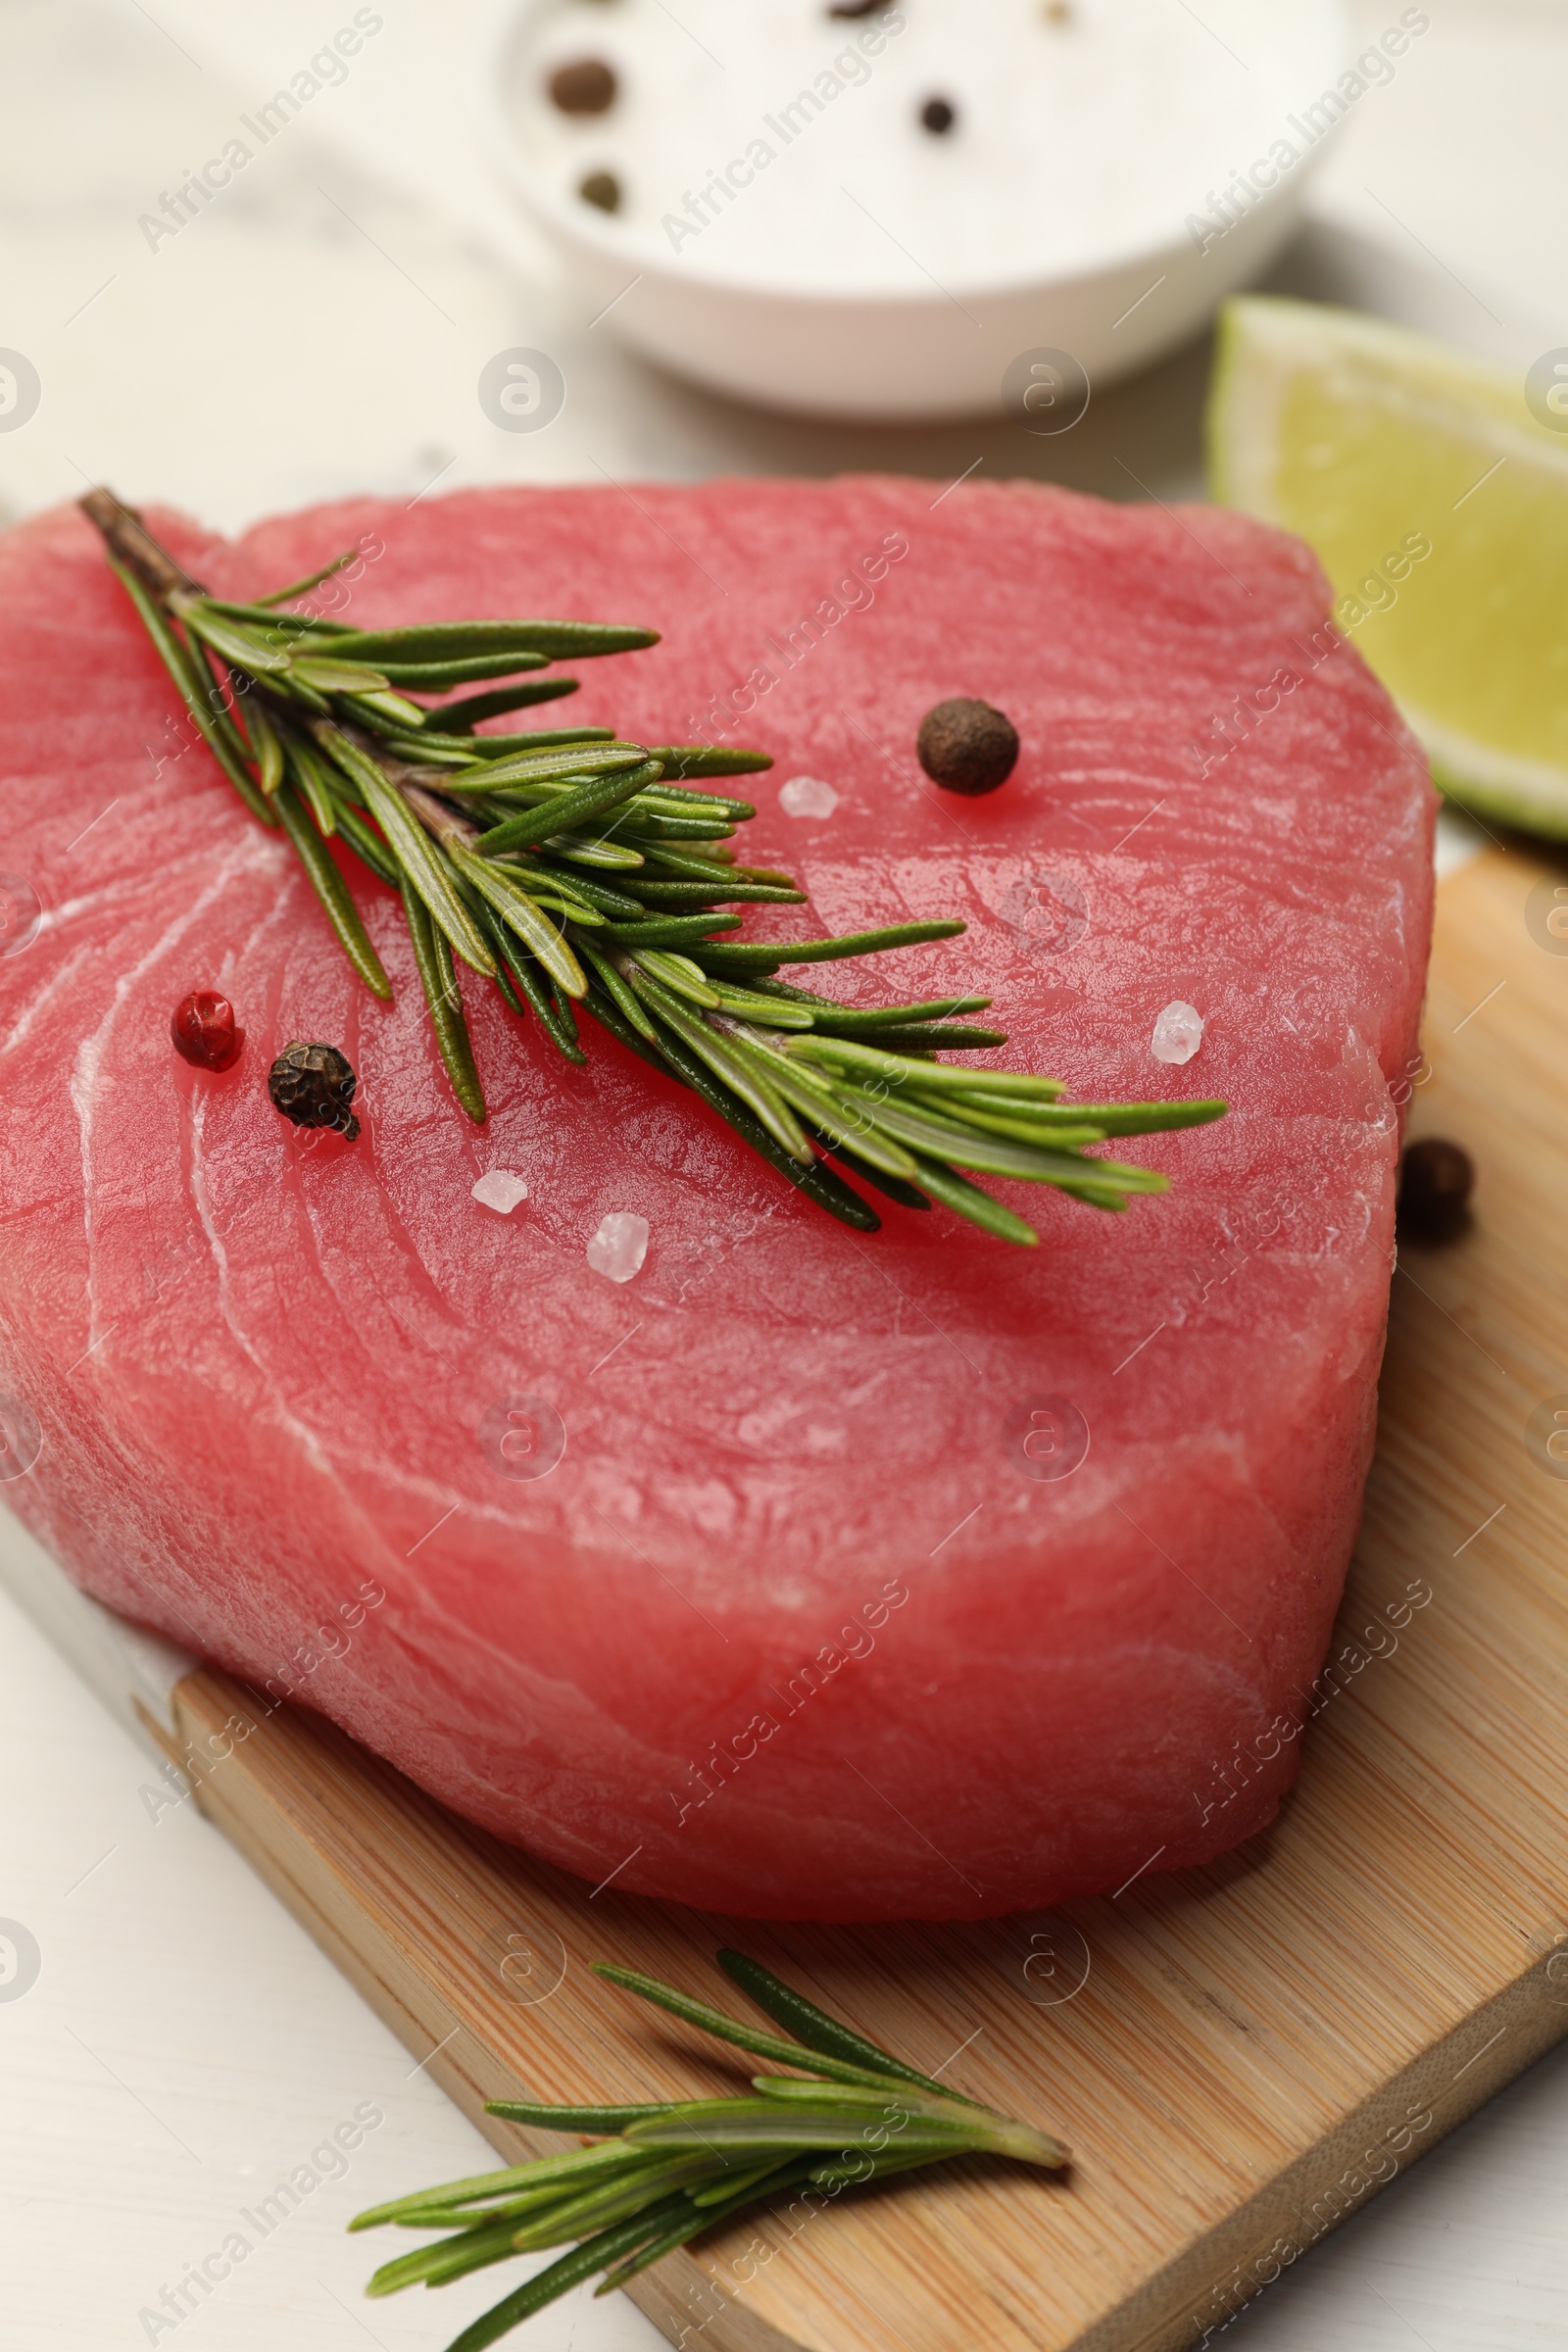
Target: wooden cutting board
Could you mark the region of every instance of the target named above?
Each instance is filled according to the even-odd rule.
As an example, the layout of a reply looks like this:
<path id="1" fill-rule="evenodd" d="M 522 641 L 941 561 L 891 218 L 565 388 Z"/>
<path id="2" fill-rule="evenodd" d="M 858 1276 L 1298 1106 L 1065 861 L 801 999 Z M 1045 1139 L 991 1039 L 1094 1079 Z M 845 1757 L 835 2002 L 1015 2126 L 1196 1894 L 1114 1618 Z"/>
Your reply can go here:
<path id="1" fill-rule="evenodd" d="M 593 1978 L 588 1961 L 611 1956 L 732 2002 L 711 1954 L 732 1939 L 924 2069 L 1063 2134 L 1077 2156 L 1069 2180 L 971 2166 L 822 2212 L 801 2207 L 744 2222 L 639 2279 L 635 2297 L 674 2341 L 721 2352 L 1152 2352 L 1199 2341 L 1568 2030 L 1568 1239 L 1562 1212 L 1568 1160 L 1568 942 L 1549 927 L 1555 875 L 1519 849 L 1496 849 L 1446 882 L 1411 1131 L 1455 1137 L 1481 1169 L 1476 1229 L 1446 1250 L 1405 1248 L 1395 1282 L 1380 1440 L 1362 1534 L 1333 1649 L 1336 1686 L 1305 1733 L 1303 1775 L 1275 1826 L 1227 1858 L 1054 1914 L 953 1928 L 738 1927 L 571 1880 L 471 1830 L 319 1720 L 260 1710 L 244 1689 L 203 1670 L 176 1685 L 174 1748 L 211 1815 L 507 2158 L 560 2144 L 484 2119 L 486 2096 L 656 2098 L 725 2081 L 698 2045 Z"/>

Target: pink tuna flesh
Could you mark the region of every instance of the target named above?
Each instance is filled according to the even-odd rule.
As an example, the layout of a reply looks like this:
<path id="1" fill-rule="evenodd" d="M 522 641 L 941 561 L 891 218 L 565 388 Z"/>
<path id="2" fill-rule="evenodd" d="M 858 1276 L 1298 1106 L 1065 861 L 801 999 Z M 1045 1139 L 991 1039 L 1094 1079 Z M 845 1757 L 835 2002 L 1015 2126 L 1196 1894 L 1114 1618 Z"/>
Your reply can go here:
<path id="1" fill-rule="evenodd" d="M 471 975 L 466 990 L 491 1118 L 470 1125 L 445 1081 L 393 895 L 352 868 L 397 1002 L 378 1004 L 355 981 L 282 838 L 258 828 L 179 720 L 172 689 L 79 515 L 48 514 L 0 542 L 4 859 L 43 906 L 37 938 L 0 959 L 1 1386 L 41 1431 L 42 1453 L 4 1494 L 87 1589 L 271 1693 L 323 1711 L 458 1810 L 593 1882 L 744 1915 L 863 1919 L 999 1914 L 1210 1857 L 1262 1826 L 1291 1781 L 1358 1519 L 1388 1299 L 1399 1086 L 1414 1049 L 1431 916 L 1432 797 L 1420 757 L 1359 659 L 1326 630 L 1327 586 L 1305 549 L 1236 514 L 1115 507 L 1051 490 L 866 479 L 468 493 L 416 507 L 362 501 L 264 523 L 232 547 L 167 520 L 183 560 L 218 592 L 258 594 L 376 534 L 348 610 L 358 624 L 519 612 L 656 624 L 657 650 L 582 665 L 583 693 L 531 717 L 607 722 L 650 744 L 709 734 L 772 752 L 745 856 L 799 872 L 811 906 L 748 916 L 750 937 L 961 914 L 963 939 L 793 977 L 859 1002 L 986 991 L 1011 1043 L 984 1060 L 1060 1075 L 1077 1097 L 1223 1096 L 1235 1108 L 1218 1126 L 1117 1148 L 1171 1173 L 1175 1190 L 1112 1217 L 1038 1188 L 996 1185 L 1042 1232 L 1033 1253 L 887 1202 L 879 1236 L 852 1235 L 804 1202 L 707 1110 L 585 1022 L 590 1066 L 574 1069 Z M 1013 777 L 983 801 L 932 788 L 912 750 L 926 709 L 954 695 L 994 702 L 1023 739 Z M 303 1138 L 268 1102 L 268 1063 L 295 1037 L 340 1044 L 360 1073 L 361 1142 Z M 220 988 L 249 1035 L 234 1072 L 198 1075 L 171 1051 L 170 1012 L 192 988 Z M 588 1243 L 623 1215 L 647 1219 L 647 1259 L 625 1282 L 594 1270 Z M 1179 1066 L 1153 1055 L 1155 1020 L 1175 1003 L 1202 1017 L 1200 1050 Z M 792 817 L 779 788 L 800 775 L 832 785 L 828 813 Z M 492 1168 L 523 1179 L 528 1197 L 504 1217 L 472 1195 Z"/>

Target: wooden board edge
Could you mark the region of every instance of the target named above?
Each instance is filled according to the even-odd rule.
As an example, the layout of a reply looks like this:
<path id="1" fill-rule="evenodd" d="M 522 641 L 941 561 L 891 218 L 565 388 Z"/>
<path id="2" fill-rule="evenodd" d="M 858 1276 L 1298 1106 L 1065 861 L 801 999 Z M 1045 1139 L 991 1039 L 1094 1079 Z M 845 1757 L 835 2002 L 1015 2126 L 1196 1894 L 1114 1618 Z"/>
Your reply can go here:
<path id="1" fill-rule="evenodd" d="M 173 1734 L 144 1712 L 147 1730 L 193 1783 L 196 1802 L 381 2020 L 507 2162 L 561 2151 L 558 2135 L 519 2129 L 485 2113 L 484 2100 L 515 2089 L 511 2082 L 481 2080 L 470 2064 L 475 2035 L 461 2033 L 442 2042 L 451 2009 L 439 1989 L 417 1978 L 368 1910 L 359 1913 L 358 1942 L 350 1942 L 331 1921 L 329 1870 L 310 1871 L 308 1849 L 294 1837 L 258 1774 L 201 1768 L 213 1731 L 228 1722 L 244 1690 L 214 1671 L 198 1668 L 175 1685 L 172 1700 Z M 715 2295 L 710 2275 L 688 2249 L 678 2249 L 621 2289 L 677 2347 L 699 2334 L 707 2352 L 827 2352 L 778 2330 L 734 2298 Z M 242 1756 L 236 1746 L 225 1764 Z"/>
<path id="2" fill-rule="evenodd" d="M 1182 2352 L 1204 2345 L 1281 2276 L 1568 2034 L 1568 1988 L 1549 1971 L 1552 1955 L 1546 1953 L 1441 2041 L 1426 2051 L 1196 2245 L 1077 2338 L 1068 2352 Z"/>
<path id="3" fill-rule="evenodd" d="M 1357 2110 L 1178 2258 L 1078 2335 L 1062 2352 L 1179 2352 L 1205 2342 L 1290 2267 L 1568 2033 L 1568 1995 L 1547 1955 L 1536 1957 L 1508 1986 L 1389 2081 Z M 174 1688 L 172 1734 L 149 1717 L 146 1727 L 195 1783 L 197 1801 L 379 2017 L 508 2162 L 557 2149 L 555 2137 L 511 2127 L 484 2113 L 484 2101 L 513 2087 L 485 2065 L 477 2035 L 453 2029 L 456 2008 L 448 1992 L 420 1970 L 367 1905 L 357 1912 L 354 1942 L 333 1922 L 336 1872 L 324 1857 L 317 1861 L 276 1794 L 237 1746 L 221 1768 L 201 1765 L 218 1732 L 251 1701 L 241 1686 L 211 1670 L 197 1669 Z M 683 2248 L 625 2290 L 658 2328 L 677 2346 L 700 2336 L 710 2352 L 826 2352 L 777 2328 L 733 2295 L 715 2293 L 711 2273 Z"/>

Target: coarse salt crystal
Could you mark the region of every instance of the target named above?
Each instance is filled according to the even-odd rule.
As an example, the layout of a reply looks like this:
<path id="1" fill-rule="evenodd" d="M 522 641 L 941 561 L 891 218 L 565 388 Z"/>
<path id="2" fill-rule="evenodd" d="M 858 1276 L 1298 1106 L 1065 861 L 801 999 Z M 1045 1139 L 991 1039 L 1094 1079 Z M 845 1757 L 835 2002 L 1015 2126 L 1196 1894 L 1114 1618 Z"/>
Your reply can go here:
<path id="1" fill-rule="evenodd" d="M 781 786 L 779 793 L 779 805 L 786 813 L 794 817 L 828 817 L 838 806 L 839 795 L 829 783 L 815 777 L 803 774 L 790 779 Z"/>
<path id="2" fill-rule="evenodd" d="M 588 1263 L 594 1271 L 616 1283 L 624 1283 L 635 1277 L 645 1261 L 650 1236 L 649 1220 L 634 1212 L 608 1212 L 587 1245 Z"/>
<path id="3" fill-rule="evenodd" d="M 473 1199 L 481 1204 L 501 1215 L 509 1215 L 528 1195 L 528 1187 L 525 1181 L 512 1171 L 495 1167 L 481 1175 L 471 1188 Z"/>
<path id="4" fill-rule="evenodd" d="M 1166 1005 L 1155 1018 L 1151 1049 L 1154 1057 L 1164 1064 L 1183 1065 L 1196 1054 L 1201 1045 L 1204 1025 L 1203 1018 L 1191 1004 L 1178 1000 Z"/>

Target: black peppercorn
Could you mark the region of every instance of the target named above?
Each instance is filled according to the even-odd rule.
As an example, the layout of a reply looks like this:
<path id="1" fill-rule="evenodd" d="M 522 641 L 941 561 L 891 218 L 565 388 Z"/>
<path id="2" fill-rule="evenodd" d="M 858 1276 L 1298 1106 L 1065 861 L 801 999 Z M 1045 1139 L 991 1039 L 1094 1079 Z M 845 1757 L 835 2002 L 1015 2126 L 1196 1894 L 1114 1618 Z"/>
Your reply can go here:
<path id="1" fill-rule="evenodd" d="M 600 171 L 589 174 L 580 183 L 578 193 L 584 201 L 607 213 L 613 214 L 619 210 L 621 202 L 621 190 L 619 182 L 612 172 Z"/>
<path id="2" fill-rule="evenodd" d="M 828 17 L 836 19 L 859 19 L 881 11 L 889 5 L 889 0 L 834 0 L 827 10 Z"/>
<path id="3" fill-rule="evenodd" d="M 1005 781 L 1016 763 L 1020 747 L 1017 732 L 1005 714 L 983 701 L 956 698 L 935 706 L 921 722 L 916 749 L 924 772 L 943 788 L 972 797 L 990 793 Z"/>
<path id="4" fill-rule="evenodd" d="M 555 72 L 548 84 L 550 99 L 561 112 L 573 115 L 596 115 L 608 111 L 614 101 L 617 91 L 616 77 L 612 68 L 601 59 L 587 58 L 564 64 Z"/>
<path id="5" fill-rule="evenodd" d="M 937 135 L 946 134 L 954 125 L 956 112 L 949 100 L 941 97 L 932 97 L 922 108 L 920 120 L 927 131 Z"/>
<path id="6" fill-rule="evenodd" d="M 1427 1138 L 1409 1145 L 1402 1155 L 1396 1204 L 1396 1229 L 1400 1238 L 1433 1245 L 1453 1241 L 1470 1223 L 1469 1201 L 1474 1182 L 1474 1165 L 1469 1155 L 1460 1146 L 1442 1138 Z"/>
<path id="7" fill-rule="evenodd" d="M 336 1129 L 352 1142 L 362 1130 L 350 1107 L 358 1085 L 355 1070 L 340 1050 L 326 1043 L 294 1041 L 287 1045 L 271 1065 L 269 1075 L 269 1093 L 274 1107 L 297 1127 Z"/>

